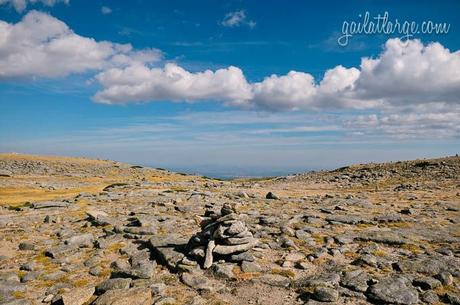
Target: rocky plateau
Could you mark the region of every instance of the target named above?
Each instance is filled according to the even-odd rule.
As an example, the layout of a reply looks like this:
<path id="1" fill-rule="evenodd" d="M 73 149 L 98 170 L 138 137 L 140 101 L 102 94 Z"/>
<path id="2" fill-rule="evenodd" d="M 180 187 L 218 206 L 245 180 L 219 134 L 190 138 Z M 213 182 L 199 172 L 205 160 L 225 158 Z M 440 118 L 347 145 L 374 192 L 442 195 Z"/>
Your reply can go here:
<path id="1" fill-rule="evenodd" d="M 307 304 L 311 305 L 354 304 L 460 304 L 460 157 L 353 165 L 330 171 L 322 171 L 272 178 L 221 180 L 105 160 L 13 154 L 0 154 L 0 304 L 126 305 L 177 304 Z"/>

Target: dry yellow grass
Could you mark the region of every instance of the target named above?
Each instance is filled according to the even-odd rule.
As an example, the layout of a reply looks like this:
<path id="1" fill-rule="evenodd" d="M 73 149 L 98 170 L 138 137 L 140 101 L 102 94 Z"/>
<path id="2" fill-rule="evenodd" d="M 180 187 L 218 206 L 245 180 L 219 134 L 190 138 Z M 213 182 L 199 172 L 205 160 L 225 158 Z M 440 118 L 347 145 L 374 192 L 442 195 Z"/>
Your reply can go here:
<path id="1" fill-rule="evenodd" d="M 0 205 L 6 205 L 17 206 L 26 203 L 26 202 L 50 200 L 73 197 L 83 192 L 94 193 L 100 192 L 105 185 L 97 185 L 93 186 L 69 189 L 51 190 L 31 188 L 26 186 L 22 187 L 0 187 Z"/>
<path id="2" fill-rule="evenodd" d="M 193 180 L 198 181 L 202 181 L 206 180 L 197 176 L 185 176 L 180 174 L 150 169 L 143 171 L 134 171 L 128 168 L 118 168 L 117 163 L 112 161 L 96 160 L 83 158 L 52 156 L 39 156 L 19 154 L 10 154 L 0 153 L 0 160 L 31 161 L 47 163 L 52 166 L 75 166 L 77 169 L 82 168 L 88 169 L 95 168 L 100 168 L 100 172 L 91 176 L 79 175 L 74 176 L 54 174 L 48 176 L 32 175 L 15 175 L 9 178 L 2 178 L 0 181 L 0 205 L 19 206 L 27 202 L 66 199 L 72 198 L 79 194 L 84 192 L 93 194 L 101 192 L 107 186 L 114 183 L 123 183 L 139 181 L 145 179 L 152 183 L 177 182 Z M 30 181 L 47 185 L 59 184 L 64 186 L 54 189 L 41 188 L 30 184 Z"/>

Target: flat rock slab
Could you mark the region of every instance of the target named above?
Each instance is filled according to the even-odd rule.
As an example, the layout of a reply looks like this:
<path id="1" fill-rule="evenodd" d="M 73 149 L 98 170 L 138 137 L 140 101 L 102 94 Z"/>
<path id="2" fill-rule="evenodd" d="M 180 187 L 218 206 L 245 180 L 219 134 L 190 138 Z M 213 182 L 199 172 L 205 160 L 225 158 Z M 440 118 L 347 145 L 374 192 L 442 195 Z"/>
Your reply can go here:
<path id="1" fill-rule="evenodd" d="M 32 203 L 31 207 L 35 209 L 56 208 L 66 208 L 70 206 L 71 204 L 67 202 L 57 201 L 46 201 L 44 202 L 38 202 Z"/>
<path id="2" fill-rule="evenodd" d="M 185 256 L 183 252 L 187 244 L 188 240 L 180 236 L 175 235 L 171 235 L 166 237 L 152 237 L 149 241 L 153 252 L 156 257 L 161 264 L 165 265 L 172 270 L 176 272 L 176 266 Z"/>
<path id="3" fill-rule="evenodd" d="M 100 294 L 104 293 L 110 290 L 121 289 L 127 289 L 129 288 L 132 281 L 132 279 L 130 278 L 112 278 L 106 280 L 98 285 L 97 284 L 96 291 L 99 295 Z"/>
<path id="4" fill-rule="evenodd" d="M 393 245 L 400 245 L 405 244 L 409 242 L 406 238 L 396 232 L 390 231 L 367 231 L 369 232 L 364 232 L 355 238 L 358 240 L 363 241 L 373 241 L 373 242 L 386 244 Z"/>
<path id="5" fill-rule="evenodd" d="M 433 276 L 442 272 L 460 272 L 460 259 L 453 257 L 449 257 L 443 256 L 431 257 L 423 255 L 409 260 L 402 260 L 396 263 L 397 268 L 403 272 L 410 273 L 419 273 L 428 275 Z"/>
<path id="6" fill-rule="evenodd" d="M 417 289 L 416 289 L 411 285 L 409 280 L 403 277 L 396 276 L 383 279 L 378 283 L 370 287 L 367 293 L 368 297 L 376 301 L 385 303 L 406 305 L 417 304 L 419 301 Z"/>
<path id="7" fill-rule="evenodd" d="M 0 177 L 10 177 L 14 174 L 12 172 L 8 170 L 2 170 L 4 169 L 0 170 Z"/>

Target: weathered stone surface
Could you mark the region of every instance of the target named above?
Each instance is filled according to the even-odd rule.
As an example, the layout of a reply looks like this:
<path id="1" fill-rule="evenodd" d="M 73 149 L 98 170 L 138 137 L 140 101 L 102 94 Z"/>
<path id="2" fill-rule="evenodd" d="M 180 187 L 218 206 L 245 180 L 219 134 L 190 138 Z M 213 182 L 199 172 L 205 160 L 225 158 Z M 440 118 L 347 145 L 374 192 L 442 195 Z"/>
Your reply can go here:
<path id="1" fill-rule="evenodd" d="M 104 293 L 109 290 L 120 289 L 128 289 L 132 280 L 131 278 L 111 278 L 113 279 L 108 279 L 96 286 L 96 293 L 100 294 Z"/>
<path id="2" fill-rule="evenodd" d="M 403 277 L 396 276 L 383 279 L 376 284 L 369 287 L 367 294 L 368 297 L 374 300 L 394 304 L 400 304 L 405 305 L 416 304 L 419 302 L 418 293 L 416 289 L 412 286 L 409 280 Z"/>
<path id="3" fill-rule="evenodd" d="M 262 270 L 262 268 L 256 263 L 255 262 L 243 261 L 241 265 L 241 268 L 243 272 L 261 272 Z"/>
<path id="4" fill-rule="evenodd" d="M 44 202 L 36 202 L 31 204 L 31 207 L 35 209 L 56 208 L 66 208 L 70 206 L 70 203 L 66 202 L 56 201 L 46 201 Z"/>
<path id="5" fill-rule="evenodd" d="M 403 236 L 397 233 L 390 231 L 367 231 L 369 232 L 364 232 L 360 235 L 355 238 L 362 241 L 373 241 L 373 242 L 386 244 L 393 245 L 399 245 L 404 244 L 408 242 Z"/>
<path id="6" fill-rule="evenodd" d="M 170 268 L 175 269 L 177 264 L 182 260 L 184 256 L 183 252 L 187 243 L 187 240 L 180 236 L 174 236 L 172 235 L 165 238 L 163 237 L 152 237 L 149 241 L 153 252 L 155 256 L 156 256 L 160 263 L 164 264 Z"/>
<path id="7" fill-rule="evenodd" d="M 235 262 L 245 261 L 252 262 L 256 259 L 254 257 L 251 253 L 247 252 L 242 252 L 244 253 L 235 254 L 231 255 L 230 260 L 230 261 Z"/>
<path id="8" fill-rule="evenodd" d="M 345 272 L 340 281 L 340 284 L 343 286 L 358 292 L 364 292 L 367 290 L 368 286 L 367 282 L 372 278 L 364 271 L 359 269 L 353 271 Z"/>
<path id="9" fill-rule="evenodd" d="M 442 272 L 459 271 L 460 267 L 458 259 L 449 257 L 442 256 L 434 257 L 424 255 L 420 255 L 420 256 L 409 259 L 404 259 L 396 263 L 395 266 L 397 269 L 403 272 L 414 273 L 419 273 L 427 275 L 434 276 Z"/>
<path id="10" fill-rule="evenodd" d="M 424 290 L 427 290 L 434 289 L 441 286 L 442 285 L 440 281 L 434 278 L 430 277 L 422 276 L 424 277 L 418 277 L 413 280 L 413 285 L 417 287 L 419 287 Z"/>
<path id="11" fill-rule="evenodd" d="M 314 290 L 313 296 L 316 300 L 324 302 L 334 302 L 338 300 L 339 294 L 337 290 L 333 288 L 329 287 L 317 286 Z"/>
<path id="12" fill-rule="evenodd" d="M 424 292 L 421 296 L 421 300 L 426 303 L 429 304 L 434 304 L 439 302 L 439 298 L 437 294 L 433 291 L 430 291 L 432 290 Z"/>
<path id="13" fill-rule="evenodd" d="M 235 267 L 235 265 L 231 264 L 214 264 L 212 269 L 215 276 L 226 279 L 233 279 L 235 276 L 233 270 Z"/>

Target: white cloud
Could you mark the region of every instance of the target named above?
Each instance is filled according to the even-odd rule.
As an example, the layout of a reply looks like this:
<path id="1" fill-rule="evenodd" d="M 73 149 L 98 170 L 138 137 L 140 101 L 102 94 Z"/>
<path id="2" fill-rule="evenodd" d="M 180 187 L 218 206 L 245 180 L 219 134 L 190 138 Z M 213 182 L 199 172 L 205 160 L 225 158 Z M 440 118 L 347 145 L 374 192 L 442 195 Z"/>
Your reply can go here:
<path id="1" fill-rule="evenodd" d="M 256 22 L 252 20 L 248 20 L 246 14 L 245 10 L 241 10 L 232 12 L 226 14 L 224 18 L 221 22 L 221 26 L 222 25 L 226 27 L 238 27 L 244 25 L 249 26 L 247 27 L 253 28 L 256 26 Z"/>
<path id="2" fill-rule="evenodd" d="M 111 8 L 106 6 L 102 6 L 101 9 L 101 13 L 105 15 L 110 14 L 112 13 L 112 9 Z"/>
<path id="3" fill-rule="evenodd" d="M 307 73 L 291 71 L 286 75 L 282 76 L 273 75 L 264 79 L 263 81 L 252 85 L 253 91 L 253 98 L 248 102 L 259 108 L 265 108 L 273 110 L 286 110 L 315 109 L 331 107 L 341 107 L 361 108 L 370 106 L 353 99 L 349 96 L 354 84 L 360 73 L 357 69 L 353 68 L 347 69 L 342 66 L 338 66 L 333 69 L 327 71 L 319 85 L 315 84 L 313 76 Z"/>
<path id="4" fill-rule="evenodd" d="M 37 77 L 54 77 L 65 76 L 71 73 L 79 73 L 94 70 L 99 70 L 118 65 L 127 65 L 136 62 L 147 62 L 156 61 L 161 58 L 161 52 L 154 49 L 135 51 L 130 44 L 119 44 L 106 41 L 97 41 L 92 38 L 84 37 L 74 33 L 65 23 L 47 14 L 32 10 L 14 25 L 0 20 L 0 78 Z"/>
<path id="5" fill-rule="evenodd" d="M 434 102 L 447 102 L 460 103 L 460 51 L 451 52 L 439 43 L 431 43 L 425 46 L 418 40 L 402 41 L 398 39 L 391 39 L 386 42 L 384 51 L 377 59 L 363 58 L 360 66 L 361 74 L 356 83 L 356 96 L 361 99 L 381 99 L 386 102 L 395 105 Z"/>
<path id="6" fill-rule="evenodd" d="M 425 46 L 418 40 L 403 42 L 398 39 L 389 39 L 382 53 L 375 59 L 363 58 L 359 68 L 338 66 L 326 71 L 322 79 L 317 82 L 310 73 L 291 71 L 285 75 L 272 75 L 259 82 L 248 82 L 239 68 L 232 67 L 214 72 L 191 73 L 175 65 L 169 67 L 170 72 L 166 73 L 164 69 L 150 69 L 139 64 L 134 67 L 118 68 L 112 72 L 102 72 L 98 77 L 104 88 L 97 96 L 97 100 L 120 103 L 161 100 L 188 101 L 212 99 L 248 109 L 290 110 L 333 109 L 348 108 L 355 109 L 399 107 L 403 105 L 437 103 L 459 104 L 460 100 L 460 51 L 451 52 L 438 43 L 429 44 Z M 238 71 L 235 76 L 226 78 L 224 84 L 218 86 L 216 76 L 231 71 Z M 187 79 L 199 79 L 200 86 L 178 86 L 187 82 Z M 137 70 L 150 72 L 137 74 L 136 83 L 130 83 L 132 72 Z M 117 75 L 116 83 L 104 76 L 113 73 Z M 171 67 L 176 67 L 177 73 L 171 72 Z M 177 77 L 166 76 L 168 73 Z M 212 94 L 207 93 L 212 88 Z"/>
<path id="7" fill-rule="evenodd" d="M 22 12 L 27 8 L 28 4 L 33 4 L 40 3 L 46 6 L 50 7 L 55 5 L 56 3 L 61 2 L 67 4 L 69 4 L 69 0 L 0 0 L 0 5 L 8 4 L 12 6 L 18 13 Z"/>
<path id="8" fill-rule="evenodd" d="M 193 73 L 189 72 L 175 64 L 169 63 L 163 68 L 150 68 L 142 64 L 137 64 L 124 68 L 112 68 L 97 75 L 96 79 L 103 85 L 104 89 L 96 94 L 95 100 L 104 103 L 126 103 L 126 101 L 137 101 L 161 100 L 184 101 L 215 100 L 224 101 L 236 101 L 250 99 L 250 88 L 241 70 L 231 66 L 225 69 L 219 69 L 214 72 L 209 70 L 202 72 Z"/>

